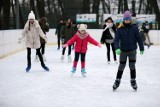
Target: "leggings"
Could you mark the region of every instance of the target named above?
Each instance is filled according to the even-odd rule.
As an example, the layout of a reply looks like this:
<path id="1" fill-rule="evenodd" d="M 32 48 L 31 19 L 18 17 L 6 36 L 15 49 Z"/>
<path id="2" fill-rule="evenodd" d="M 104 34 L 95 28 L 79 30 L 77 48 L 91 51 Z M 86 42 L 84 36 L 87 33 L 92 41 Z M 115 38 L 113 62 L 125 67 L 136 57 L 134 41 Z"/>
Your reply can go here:
<path id="1" fill-rule="evenodd" d="M 27 46 L 27 66 L 31 66 L 31 48 L 28 48 Z M 41 64 L 41 66 L 45 66 L 42 56 L 40 52 L 40 48 L 36 49 L 36 52 L 40 60 Z"/>
<path id="2" fill-rule="evenodd" d="M 76 68 L 77 66 L 78 61 L 79 59 L 79 55 L 81 55 L 81 67 L 82 69 L 85 68 L 85 59 L 86 53 L 75 52 L 75 56 L 73 64 L 73 67 Z"/>
<path id="3" fill-rule="evenodd" d="M 111 43 L 106 43 L 107 51 L 107 58 L 109 62 L 110 60 L 110 45 L 111 45 L 113 53 L 114 59 L 114 61 L 118 60 L 116 59 L 116 55 L 115 50 L 114 43 L 109 44 Z"/>
<path id="4" fill-rule="evenodd" d="M 45 55 L 45 43 L 41 43 L 41 47 L 40 48 L 42 56 L 44 53 Z M 38 55 L 37 51 L 36 54 L 37 55 Z"/>

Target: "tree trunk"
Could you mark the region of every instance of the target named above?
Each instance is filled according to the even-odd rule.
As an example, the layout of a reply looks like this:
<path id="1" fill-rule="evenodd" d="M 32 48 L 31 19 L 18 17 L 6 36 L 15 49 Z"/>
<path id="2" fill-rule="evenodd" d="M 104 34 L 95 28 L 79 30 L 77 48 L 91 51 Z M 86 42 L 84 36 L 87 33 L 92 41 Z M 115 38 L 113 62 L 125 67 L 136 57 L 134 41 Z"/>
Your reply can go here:
<path id="1" fill-rule="evenodd" d="M 37 0 L 37 4 L 39 15 L 40 18 L 45 16 L 45 4 L 44 0 Z"/>
<path id="2" fill-rule="evenodd" d="M 151 4 L 154 9 L 154 13 L 156 14 L 156 19 L 158 23 L 158 28 L 160 31 L 160 10 L 158 6 L 158 4 L 156 0 L 151 0 Z"/>
<path id="3" fill-rule="evenodd" d="M 106 0 L 102 0 L 102 4 L 106 4 L 105 5 L 108 10 L 109 15 L 111 13 L 110 6 L 110 1 L 108 0 L 108 4 L 104 1 Z"/>
<path id="4" fill-rule="evenodd" d="M 94 0 L 92 9 L 92 13 L 94 13 L 98 16 L 96 16 L 96 22 L 98 27 L 99 25 L 99 8 L 100 0 Z"/>
<path id="5" fill-rule="evenodd" d="M 32 10 L 35 14 L 35 9 L 34 0 L 30 0 L 30 10 Z"/>
<path id="6" fill-rule="evenodd" d="M 90 13 L 90 0 L 83 0 L 82 3 L 83 1 L 82 5 L 83 3 L 82 8 L 82 13 Z"/>
<path id="7" fill-rule="evenodd" d="M 4 0 L 3 3 L 3 23 L 2 27 L 4 27 L 1 29 L 9 29 L 9 25 L 10 11 L 10 0 Z"/>
<path id="8" fill-rule="evenodd" d="M 129 10 L 128 7 L 128 1 L 126 0 L 124 0 L 124 11 Z"/>
<path id="9" fill-rule="evenodd" d="M 61 8 L 62 11 L 62 15 L 65 19 L 66 17 L 64 6 L 62 2 L 62 0 L 58 0 L 58 3 Z"/>
<path id="10" fill-rule="evenodd" d="M 142 3 L 143 0 L 140 0 L 139 8 L 138 13 L 139 15 L 141 13 Z"/>
<path id="11" fill-rule="evenodd" d="M 119 0 L 118 7 L 118 13 L 119 15 L 121 10 L 122 4 L 122 0 Z"/>

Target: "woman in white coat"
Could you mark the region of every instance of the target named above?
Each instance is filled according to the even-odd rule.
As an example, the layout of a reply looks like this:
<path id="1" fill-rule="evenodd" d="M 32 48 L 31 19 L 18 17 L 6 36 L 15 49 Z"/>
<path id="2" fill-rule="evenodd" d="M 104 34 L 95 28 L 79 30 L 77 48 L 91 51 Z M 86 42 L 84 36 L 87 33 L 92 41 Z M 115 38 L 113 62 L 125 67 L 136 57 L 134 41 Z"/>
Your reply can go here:
<path id="1" fill-rule="evenodd" d="M 42 56 L 40 52 L 40 35 L 43 39 L 44 38 L 45 41 L 47 41 L 47 38 L 41 29 L 41 28 L 37 20 L 35 20 L 35 16 L 33 12 L 34 11 L 31 11 L 28 16 L 28 20 L 25 25 L 22 33 L 22 37 L 20 38 L 19 39 L 19 44 L 23 38 L 26 38 L 26 42 L 27 54 L 27 65 L 26 72 L 30 72 L 29 71 L 31 68 L 31 49 L 36 49 L 37 53 L 41 63 L 42 68 L 43 68 L 47 71 L 49 71 L 49 69 L 44 63 Z"/>

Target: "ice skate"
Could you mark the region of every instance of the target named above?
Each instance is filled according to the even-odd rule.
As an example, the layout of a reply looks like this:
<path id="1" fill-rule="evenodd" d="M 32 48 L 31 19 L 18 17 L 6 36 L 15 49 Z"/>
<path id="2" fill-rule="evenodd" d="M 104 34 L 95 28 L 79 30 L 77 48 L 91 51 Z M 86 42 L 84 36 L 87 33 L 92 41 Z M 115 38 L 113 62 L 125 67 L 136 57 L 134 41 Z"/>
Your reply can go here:
<path id="1" fill-rule="evenodd" d="M 82 76 L 85 77 L 86 77 L 86 71 L 84 67 L 81 71 Z"/>
<path id="2" fill-rule="evenodd" d="M 43 69 L 47 71 L 49 71 L 49 68 L 48 67 L 44 65 L 45 66 L 42 66 Z"/>
<path id="3" fill-rule="evenodd" d="M 35 57 L 35 62 L 39 62 L 39 59 L 37 54 Z"/>
<path id="4" fill-rule="evenodd" d="M 64 55 L 61 56 L 61 61 L 64 61 Z"/>
<path id="5" fill-rule="evenodd" d="M 117 60 L 113 61 L 116 63 L 114 64 L 118 64 Z"/>
<path id="6" fill-rule="evenodd" d="M 68 62 L 72 62 L 72 59 L 70 54 L 68 57 Z"/>
<path id="7" fill-rule="evenodd" d="M 109 64 L 112 62 L 110 61 L 106 62 Z"/>
<path id="8" fill-rule="evenodd" d="M 43 61 L 46 61 L 46 58 L 44 54 L 41 56 L 43 57 Z"/>
<path id="9" fill-rule="evenodd" d="M 26 72 L 29 72 L 30 68 L 31 70 L 31 65 L 26 67 Z"/>
<path id="10" fill-rule="evenodd" d="M 113 92 L 115 90 L 119 87 L 120 83 L 120 79 L 116 79 L 113 86 Z"/>
<path id="11" fill-rule="evenodd" d="M 138 87 L 135 79 L 131 79 L 131 87 L 135 90 L 137 90 Z"/>
<path id="12" fill-rule="evenodd" d="M 73 66 L 71 72 L 71 77 L 75 74 L 76 70 L 75 66 L 74 68 Z"/>

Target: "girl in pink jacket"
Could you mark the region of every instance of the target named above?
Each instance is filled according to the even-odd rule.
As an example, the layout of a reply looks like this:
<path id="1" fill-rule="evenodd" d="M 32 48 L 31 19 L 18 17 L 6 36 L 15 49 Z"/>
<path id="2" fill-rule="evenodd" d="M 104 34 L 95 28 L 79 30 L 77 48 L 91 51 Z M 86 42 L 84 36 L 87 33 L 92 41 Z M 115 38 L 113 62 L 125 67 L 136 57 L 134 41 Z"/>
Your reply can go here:
<path id="1" fill-rule="evenodd" d="M 86 56 L 88 42 L 90 42 L 90 43 L 95 45 L 96 46 L 100 47 L 102 46 L 87 33 L 89 32 L 86 32 L 87 25 L 85 24 L 79 24 L 81 25 L 77 25 L 78 29 L 78 30 L 74 36 L 69 40 L 68 41 L 65 45 L 62 46 L 65 47 L 66 47 L 73 44 L 75 42 L 76 42 L 75 47 L 75 56 L 72 69 L 72 74 L 73 76 L 76 70 L 77 64 L 79 59 L 79 55 L 81 55 L 81 72 L 83 77 L 86 77 L 85 62 L 85 54 Z"/>

